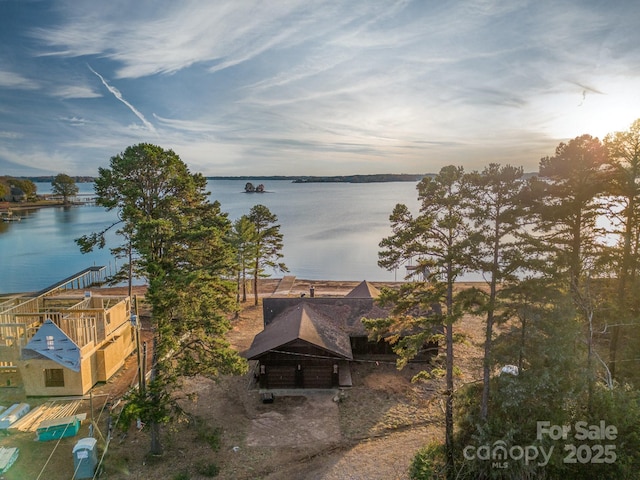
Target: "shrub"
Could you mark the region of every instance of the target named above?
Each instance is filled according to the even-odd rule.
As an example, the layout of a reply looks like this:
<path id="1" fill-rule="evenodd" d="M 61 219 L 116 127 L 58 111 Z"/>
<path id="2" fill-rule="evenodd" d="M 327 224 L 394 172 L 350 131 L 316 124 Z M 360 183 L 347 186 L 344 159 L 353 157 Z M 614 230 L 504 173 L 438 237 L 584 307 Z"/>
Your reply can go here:
<path id="1" fill-rule="evenodd" d="M 219 474 L 220 470 L 216 463 L 210 463 L 208 464 L 202 464 L 198 465 L 197 470 L 198 473 L 206 477 L 215 477 Z"/>
<path id="2" fill-rule="evenodd" d="M 213 451 L 219 451 L 221 444 L 222 430 L 218 427 L 209 427 L 206 423 L 202 422 L 198 422 L 197 427 L 197 437 L 198 439 L 207 443 Z"/>
<path id="3" fill-rule="evenodd" d="M 413 480 L 433 480 L 443 478 L 445 470 L 444 445 L 433 442 L 428 444 L 417 452 L 412 461 L 409 471 L 410 478 Z"/>

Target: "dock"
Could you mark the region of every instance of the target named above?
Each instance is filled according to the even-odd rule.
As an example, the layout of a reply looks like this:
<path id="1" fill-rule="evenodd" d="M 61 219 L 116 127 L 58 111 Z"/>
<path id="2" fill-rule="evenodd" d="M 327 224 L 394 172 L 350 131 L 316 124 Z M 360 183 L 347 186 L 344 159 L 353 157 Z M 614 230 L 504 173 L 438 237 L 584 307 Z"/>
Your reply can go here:
<path id="1" fill-rule="evenodd" d="M 94 286 L 103 284 L 106 278 L 106 266 L 92 266 L 74 274 L 41 290 L 34 295 L 38 297 L 49 294 L 62 289 L 85 289 Z"/>

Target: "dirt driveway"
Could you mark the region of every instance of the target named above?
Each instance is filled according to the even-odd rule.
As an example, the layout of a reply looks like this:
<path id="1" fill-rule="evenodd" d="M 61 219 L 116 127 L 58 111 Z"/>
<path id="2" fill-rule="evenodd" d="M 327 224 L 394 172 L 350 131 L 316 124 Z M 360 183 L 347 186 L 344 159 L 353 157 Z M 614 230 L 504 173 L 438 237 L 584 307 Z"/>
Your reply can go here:
<path id="1" fill-rule="evenodd" d="M 282 403 L 277 409 L 269 408 L 266 403 L 263 411 L 259 412 L 252 418 L 245 443 L 247 447 L 257 447 L 268 445 L 274 448 L 293 447 L 324 446 L 339 444 L 341 439 L 338 404 L 333 399 L 335 394 L 328 392 L 310 394 L 298 397 L 280 397 L 277 402 Z"/>

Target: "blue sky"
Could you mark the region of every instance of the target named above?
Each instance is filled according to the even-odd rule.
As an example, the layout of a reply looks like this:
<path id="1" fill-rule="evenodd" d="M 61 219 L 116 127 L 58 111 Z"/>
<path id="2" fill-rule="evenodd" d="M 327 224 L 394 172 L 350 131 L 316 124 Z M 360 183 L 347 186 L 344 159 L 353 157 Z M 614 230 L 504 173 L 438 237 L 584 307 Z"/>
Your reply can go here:
<path id="1" fill-rule="evenodd" d="M 174 149 L 193 171 L 209 175 L 333 175 L 363 173 L 430 173 L 449 163 L 479 170 L 490 162 L 523 166 L 526 171 L 536 171 L 540 157 L 552 154 L 559 142 L 586 133 L 596 136 L 627 129 L 640 114 L 640 1 L 533 0 L 407 1 L 351 0 L 334 1 L 292 0 L 169 0 L 72 0 L 64 1 L 0 0 L 0 175 L 97 174 L 98 166 L 108 167 L 110 157 L 141 141 Z"/>

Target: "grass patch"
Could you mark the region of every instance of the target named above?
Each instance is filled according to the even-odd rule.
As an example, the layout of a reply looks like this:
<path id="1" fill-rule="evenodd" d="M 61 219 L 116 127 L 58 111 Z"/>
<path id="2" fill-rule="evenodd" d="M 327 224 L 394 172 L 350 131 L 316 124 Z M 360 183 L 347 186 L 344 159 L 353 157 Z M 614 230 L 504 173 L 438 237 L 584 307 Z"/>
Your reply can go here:
<path id="1" fill-rule="evenodd" d="M 206 464 L 202 463 L 197 466 L 197 471 L 199 474 L 209 478 L 215 477 L 219 474 L 220 470 L 217 464 L 211 463 Z"/>
<path id="2" fill-rule="evenodd" d="M 194 422 L 196 429 L 196 435 L 198 440 L 206 443 L 213 451 L 217 451 L 221 448 L 222 434 L 222 429 L 219 427 L 213 427 L 207 424 L 208 423 L 200 418 L 195 418 Z"/>

